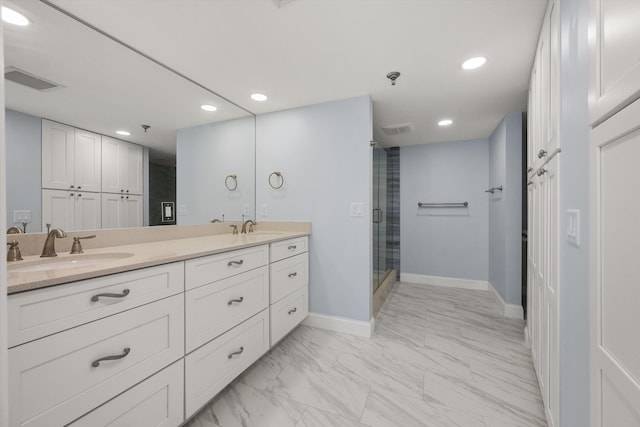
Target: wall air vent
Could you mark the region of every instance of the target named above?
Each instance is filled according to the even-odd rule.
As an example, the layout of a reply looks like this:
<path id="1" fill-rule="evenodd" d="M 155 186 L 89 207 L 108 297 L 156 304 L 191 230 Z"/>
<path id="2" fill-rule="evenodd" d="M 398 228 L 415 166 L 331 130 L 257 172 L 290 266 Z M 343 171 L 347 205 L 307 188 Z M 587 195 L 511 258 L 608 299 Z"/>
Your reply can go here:
<path id="1" fill-rule="evenodd" d="M 415 127 L 413 123 L 406 123 L 404 124 L 381 127 L 385 134 L 389 136 L 393 136 L 408 133 L 414 131 Z"/>
<path id="2" fill-rule="evenodd" d="M 62 87 L 63 86 L 22 70 L 15 67 L 7 67 L 5 70 L 5 79 L 28 87 L 40 91 L 47 91 Z"/>

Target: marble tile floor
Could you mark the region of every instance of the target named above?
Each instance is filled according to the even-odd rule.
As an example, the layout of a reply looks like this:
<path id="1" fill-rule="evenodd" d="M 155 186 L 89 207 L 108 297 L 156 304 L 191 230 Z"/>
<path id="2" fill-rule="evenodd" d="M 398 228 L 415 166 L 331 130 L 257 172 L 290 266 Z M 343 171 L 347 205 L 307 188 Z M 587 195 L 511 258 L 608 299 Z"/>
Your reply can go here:
<path id="1" fill-rule="evenodd" d="M 489 292 L 464 290 L 398 283 L 390 293 L 376 319 L 376 333 L 371 339 L 300 326 L 232 383 L 188 423 L 187 427 L 341 427 L 362 426 L 379 427 L 448 426 L 481 427 L 528 427 L 546 426 L 541 398 L 528 350 L 523 343 L 523 321 L 503 318 L 499 313 L 497 303 Z"/>

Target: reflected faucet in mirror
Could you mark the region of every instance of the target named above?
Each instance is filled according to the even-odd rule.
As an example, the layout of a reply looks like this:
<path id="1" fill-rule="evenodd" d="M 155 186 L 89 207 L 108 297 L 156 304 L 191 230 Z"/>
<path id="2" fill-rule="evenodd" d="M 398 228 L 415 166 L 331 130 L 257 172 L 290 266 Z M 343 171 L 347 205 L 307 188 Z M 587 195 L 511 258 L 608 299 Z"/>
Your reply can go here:
<path id="1" fill-rule="evenodd" d="M 12 226 L 7 230 L 6 234 L 22 234 L 23 232 L 23 230 L 16 226 Z"/>

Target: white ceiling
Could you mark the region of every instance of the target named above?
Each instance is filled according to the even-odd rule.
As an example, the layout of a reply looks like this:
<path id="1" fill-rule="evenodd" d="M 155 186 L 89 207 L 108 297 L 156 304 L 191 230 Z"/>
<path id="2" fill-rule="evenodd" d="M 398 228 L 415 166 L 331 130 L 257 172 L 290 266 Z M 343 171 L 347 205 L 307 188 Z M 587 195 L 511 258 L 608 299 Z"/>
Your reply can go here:
<path id="1" fill-rule="evenodd" d="M 284 2 L 269 0 L 90 0 L 51 0 L 55 4 L 256 114 L 367 94 L 372 96 L 374 108 L 374 138 L 385 147 L 488 137 L 506 113 L 525 110 L 528 79 L 546 0 L 299 0 Z M 415 132 L 398 136 L 386 136 L 380 127 L 414 122 Z M 467 58 L 480 55 L 488 57 L 487 65 L 477 70 L 464 72 L 459 65 Z M 263 92 L 269 96 L 268 102 L 258 103 L 248 98 L 252 92 Z M 393 87 L 385 76 L 389 71 L 400 71 L 402 75 Z M 440 129 L 435 123 L 442 118 L 452 118 L 454 125 Z M 159 93 L 175 96 L 175 88 L 163 86 Z M 9 4 L 26 0 L 5 0 Z"/>

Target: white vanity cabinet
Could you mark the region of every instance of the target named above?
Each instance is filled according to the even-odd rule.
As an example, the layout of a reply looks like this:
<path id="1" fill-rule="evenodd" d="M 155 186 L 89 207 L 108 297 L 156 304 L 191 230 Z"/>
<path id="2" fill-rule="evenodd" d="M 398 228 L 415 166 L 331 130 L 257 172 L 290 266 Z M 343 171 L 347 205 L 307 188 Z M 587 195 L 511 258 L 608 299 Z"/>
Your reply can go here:
<path id="1" fill-rule="evenodd" d="M 142 146 L 104 136 L 103 138 L 102 151 L 103 166 L 102 171 L 102 192 L 135 195 L 143 195 L 143 155 Z"/>
<path id="2" fill-rule="evenodd" d="M 184 353 L 184 300 L 183 263 L 175 263 L 162 266 L 61 285 L 9 296 L 10 347 L 9 352 L 10 426 L 63 426 L 75 420 L 183 357 Z"/>
<path id="3" fill-rule="evenodd" d="M 187 418 L 195 413 L 238 375 L 269 350 L 269 245 L 263 245 L 185 261 L 186 290 L 186 344 L 185 371 L 185 408 Z"/>
<path id="4" fill-rule="evenodd" d="M 9 347 L 10 427 L 38 427 L 63 426 L 84 427 L 123 426 L 178 427 L 208 403 L 223 389 L 303 320 L 308 315 L 308 237 L 300 237 L 205 256 L 8 295 Z"/>
<path id="5" fill-rule="evenodd" d="M 308 313 L 308 295 L 309 273 L 308 244 L 308 236 L 272 243 L 271 247 L 270 284 L 271 288 L 270 305 L 270 341 L 271 347 L 275 344 L 307 317 Z"/>
<path id="6" fill-rule="evenodd" d="M 130 195 L 102 193 L 101 198 L 101 228 L 114 228 L 143 227 L 143 200 L 142 196 L 136 195 Z"/>
<path id="7" fill-rule="evenodd" d="M 80 190 L 86 192 L 99 192 L 101 188 L 102 162 L 101 135 L 51 121 L 42 119 L 42 188 L 66 190 Z"/>

